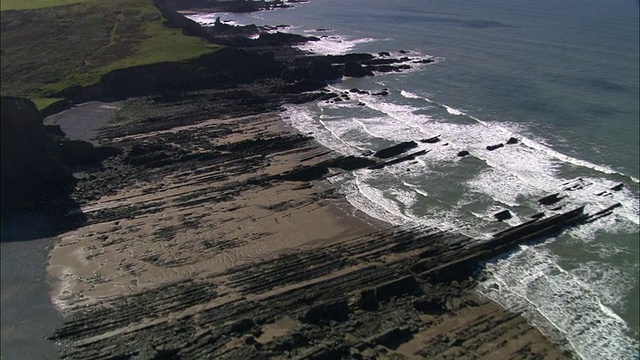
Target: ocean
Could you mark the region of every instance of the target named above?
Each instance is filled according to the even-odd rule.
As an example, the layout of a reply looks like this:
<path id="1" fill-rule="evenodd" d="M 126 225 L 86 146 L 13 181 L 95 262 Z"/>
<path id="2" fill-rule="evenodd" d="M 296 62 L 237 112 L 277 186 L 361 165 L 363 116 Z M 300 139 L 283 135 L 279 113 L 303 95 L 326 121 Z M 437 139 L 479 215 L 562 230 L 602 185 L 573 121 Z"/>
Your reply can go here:
<path id="1" fill-rule="evenodd" d="M 351 204 L 374 217 L 403 226 L 423 225 L 462 232 L 482 240 L 506 226 L 492 215 L 506 209 L 514 216 L 505 223 L 516 226 L 540 211 L 548 215 L 583 206 L 589 214 L 620 203 L 611 216 L 578 227 L 539 244 L 530 244 L 483 265 L 478 291 L 505 307 L 522 314 L 546 335 L 563 339 L 583 359 L 639 359 L 639 229 L 640 225 L 639 184 L 639 9 L 637 0 L 554 0 L 526 1 L 488 0 L 481 2 L 466 0 L 316 0 L 292 8 L 249 14 L 201 14 L 190 17 L 204 24 L 216 19 L 243 24 L 288 24 L 291 32 L 320 36 L 323 40 L 303 46 L 306 50 L 326 54 L 353 52 L 389 52 L 393 55 L 435 59 L 431 65 L 416 65 L 409 71 L 338 81 L 329 86 L 334 92 L 347 92 L 350 100 L 339 102 L 328 101 L 288 107 L 282 117 L 294 127 L 341 154 L 359 155 L 400 142 L 440 136 L 437 143 L 417 143 L 428 152 L 412 161 L 374 171 L 364 169 L 330 178 Z M 551 207 L 539 204 L 538 199 L 557 192 L 562 199 Z M 373 93 L 386 89 L 388 96 L 349 92 L 352 87 Z M 490 152 L 485 147 L 502 143 L 506 145 Z M 505 144 L 512 137 L 518 140 L 516 144 Z M 457 156 L 465 149 L 471 156 Z"/>

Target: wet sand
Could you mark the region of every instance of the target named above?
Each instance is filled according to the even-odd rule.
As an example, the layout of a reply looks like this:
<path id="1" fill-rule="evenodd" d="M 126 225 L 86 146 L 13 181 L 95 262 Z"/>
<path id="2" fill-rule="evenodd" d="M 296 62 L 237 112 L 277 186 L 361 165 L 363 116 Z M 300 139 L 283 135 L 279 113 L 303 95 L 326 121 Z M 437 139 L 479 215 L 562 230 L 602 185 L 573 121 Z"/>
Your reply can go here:
<path id="1" fill-rule="evenodd" d="M 96 137 L 98 130 L 107 124 L 112 118 L 117 107 L 117 103 L 110 103 L 98 101 L 89 102 L 75 105 L 70 109 L 51 115 L 44 119 L 43 123 L 46 125 L 59 125 L 67 138 L 71 140 L 81 140 L 89 142 L 95 145 L 99 145 Z"/>
<path id="2" fill-rule="evenodd" d="M 256 262 L 287 250 L 326 245 L 342 239 L 365 234 L 373 230 L 372 219 L 353 218 L 340 211 L 334 201 L 317 197 L 317 185 L 310 182 L 280 182 L 248 187 L 238 194 L 228 195 L 236 191 L 233 187 L 256 177 L 277 175 L 301 165 L 317 163 L 332 156 L 318 147 L 310 146 L 305 148 L 271 154 L 264 163 L 246 170 L 233 163 L 163 176 L 158 182 L 139 183 L 112 196 L 104 196 L 97 202 L 83 207 L 83 212 L 91 218 L 95 214 L 113 211 L 119 213 L 108 221 L 97 220 L 77 230 L 62 235 L 51 253 L 50 275 L 59 280 L 54 289 L 54 301 L 63 311 L 95 302 L 100 298 L 136 293 L 158 285 L 191 278 L 205 278 L 222 273 L 231 268 Z M 232 125 L 238 133 L 216 140 L 216 146 L 240 142 L 262 136 L 278 136 L 290 133 L 276 113 L 235 119 L 214 119 L 191 126 L 182 126 L 171 130 L 124 137 L 117 141 L 139 141 L 168 133 L 195 132 L 223 125 Z M 149 207 L 138 216 L 127 214 L 127 209 L 136 209 Z"/>

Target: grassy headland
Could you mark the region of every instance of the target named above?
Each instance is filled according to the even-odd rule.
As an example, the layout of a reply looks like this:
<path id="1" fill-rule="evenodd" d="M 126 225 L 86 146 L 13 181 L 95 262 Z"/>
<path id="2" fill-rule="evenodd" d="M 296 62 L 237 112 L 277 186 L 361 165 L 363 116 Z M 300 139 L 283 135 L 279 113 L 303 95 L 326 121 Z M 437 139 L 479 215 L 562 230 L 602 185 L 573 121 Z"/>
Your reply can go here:
<path id="1" fill-rule="evenodd" d="M 91 0 L 82 2 L 66 0 L 33 0 L 21 2 L 3 1 L 1 25 L 1 94 L 31 98 L 40 108 L 51 104 L 50 96 L 73 85 L 87 86 L 97 83 L 103 75 L 113 70 L 162 62 L 179 62 L 217 51 L 221 46 L 210 44 L 203 39 L 184 35 L 181 30 L 166 27 L 160 12 L 153 4 L 153 0 L 119 0 L 107 1 Z M 54 7 L 43 8 L 49 4 Z"/>

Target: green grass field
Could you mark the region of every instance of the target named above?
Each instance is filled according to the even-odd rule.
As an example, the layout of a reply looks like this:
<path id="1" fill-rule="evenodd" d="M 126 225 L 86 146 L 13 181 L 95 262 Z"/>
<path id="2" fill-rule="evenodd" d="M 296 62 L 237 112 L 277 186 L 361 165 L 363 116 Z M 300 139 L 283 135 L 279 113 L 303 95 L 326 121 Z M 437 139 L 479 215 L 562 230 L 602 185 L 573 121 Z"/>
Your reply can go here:
<path id="1" fill-rule="evenodd" d="M 97 83 L 103 75 L 113 70 L 154 63 L 183 61 L 216 51 L 221 47 L 211 44 L 200 38 L 183 35 L 181 29 L 172 29 L 164 26 L 164 20 L 151 0 L 113 0 L 107 1 L 89 0 L 72 4 L 22 11 L 2 11 L 0 36 L 1 54 L 1 95 L 19 96 L 34 99 L 46 98 L 57 92 L 74 85 L 86 86 Z M 57 5 L 71 2 L 63 0 L 28 0 L 24 3 Z M 19 2 L 2 0 L 3 8 Z M 39 99 L 38 104 L 47 102 Z"/>
<path id="2" fill-rule="evenodd" d="M 0 10 L 18 10 L 35 9 L 65 5 L 77 3 L 82 2 L 88 0 L 2 0 L 0 3 Z"/>

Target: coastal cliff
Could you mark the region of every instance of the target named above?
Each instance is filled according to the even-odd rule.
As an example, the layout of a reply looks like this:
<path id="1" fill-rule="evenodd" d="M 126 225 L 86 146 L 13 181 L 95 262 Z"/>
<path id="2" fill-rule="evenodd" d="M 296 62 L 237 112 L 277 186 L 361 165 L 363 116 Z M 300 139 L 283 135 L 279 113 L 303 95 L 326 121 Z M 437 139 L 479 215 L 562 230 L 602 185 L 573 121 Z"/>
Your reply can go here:
<path id="1" fill-rule="evenodd" d="M 64 211 L 64 207 L 68 205 L 68 198 L 76 183 L 75 179 L 67 168 L 61 163 L 62 155 L 60 149 L 54 138 L 47 132 L 42 122 L 43 117 L 32 102 L 26 99 L 6 97 L 2 97 L 1 112 L 2 156 L 2 185 L 2 214 L 21 212 L 37 211 L 44 206 L 47 211 Z"/>

